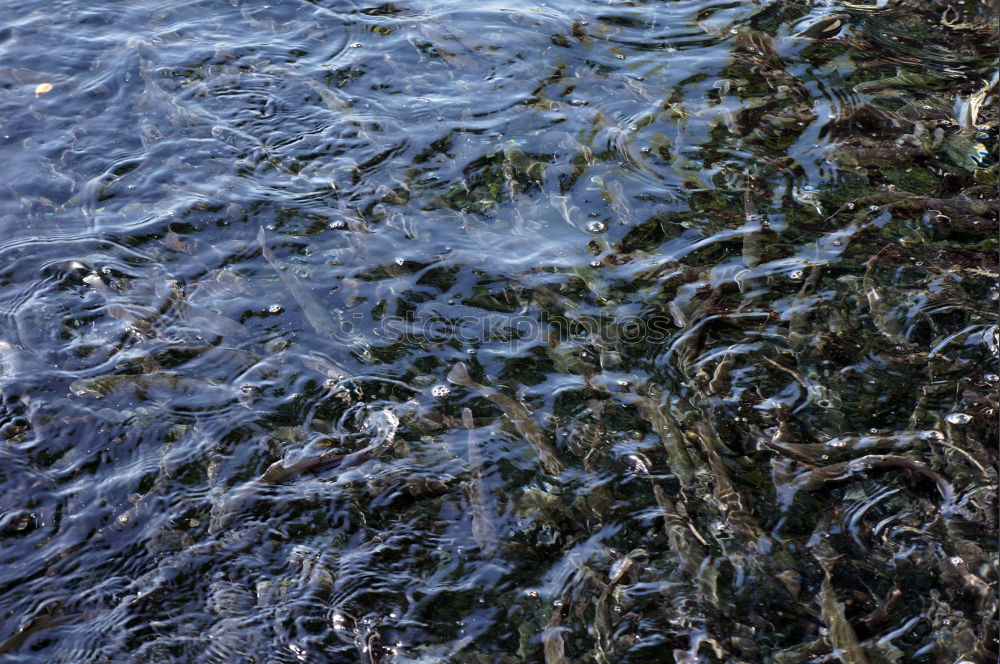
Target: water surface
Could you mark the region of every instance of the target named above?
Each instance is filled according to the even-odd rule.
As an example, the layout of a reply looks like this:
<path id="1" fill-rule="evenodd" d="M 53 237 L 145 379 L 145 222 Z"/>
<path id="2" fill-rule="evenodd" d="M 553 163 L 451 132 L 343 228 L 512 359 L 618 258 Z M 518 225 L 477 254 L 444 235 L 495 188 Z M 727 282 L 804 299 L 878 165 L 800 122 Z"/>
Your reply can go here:
<path id="1" fill-rule="evenodd" d="M 144 2 L 23 3 L 0 10 L 0 149 L 6 195 L 0 201 L 0 654 L 9 662 L 977 662 L 997 659 L 998 205 L 996 2 L 639 2 L 383 3 L 323 0 Z"/>

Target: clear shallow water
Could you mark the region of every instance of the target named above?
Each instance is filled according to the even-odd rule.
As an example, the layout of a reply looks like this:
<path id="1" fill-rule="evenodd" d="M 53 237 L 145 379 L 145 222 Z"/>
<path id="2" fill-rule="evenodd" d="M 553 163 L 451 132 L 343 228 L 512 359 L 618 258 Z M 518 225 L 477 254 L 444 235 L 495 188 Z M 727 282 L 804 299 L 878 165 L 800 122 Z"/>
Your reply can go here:
<path id="1" fill-rule="evenodd" d="M 0 203 L 1 654 L 11 662 L 448 662 L 834 661 L 995 660 L 997 361 L 996 8 L 982 4 L 647 3 L 365 5 L 284 1 L 270 5 L 222 2 L 25 5 L 0 11 L 0 135 L 6 193 Z"/>

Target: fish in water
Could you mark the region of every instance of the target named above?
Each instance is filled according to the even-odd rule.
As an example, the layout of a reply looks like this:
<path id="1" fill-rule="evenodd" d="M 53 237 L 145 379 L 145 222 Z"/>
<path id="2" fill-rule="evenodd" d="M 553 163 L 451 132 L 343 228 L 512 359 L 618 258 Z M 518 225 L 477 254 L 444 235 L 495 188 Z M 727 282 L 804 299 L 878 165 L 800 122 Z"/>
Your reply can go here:
<path id="1" fill-rule="evenodd" d="M 257 238 L 263 256 L 279 276 L 286 287 L 305 314 L 307 319 L 318 335 L 326 339 L 341 341 L 350 348 L 364 355 L 368 354 L 368 346 L 359 335 L 348 332 L 349 327 L 342 325 L 338 329 L 330 315 L 312 292 L 290 271 L 281 267 L 267 244 L 264 228 L 260 227 Z"/>
<path id="2" fill-rule="evenodd" d="M 468 448 L 469 468 L 471 477 L 468 488 L 472 511 L 472 535 L 484 556 L 491 556 L 496 550 L 499 544 L 495 530 L 496 513 L 493 507 L 493 499 L 484 482 L 484 461 L 474 429 L 474 422 L 471 410 L 465 407 L 462 414 L 463 425 L 468 431 Z"/>
<path id="3" fill-rule="evenodd" d="M 458 361 L 447 374 L 448 382 L 477 391 L 483 396 L 499 406 L 521 436 L 530 443 L 535 450 L 544 469 L 551 475 L 559 475 L 562 471 L 562 466 L 553 447 L 545 435 L 536 425 L 529 410 L 525 406 L 501 393 L 494 388 L 482 385 L 472 380 L 464 363 Z"/>

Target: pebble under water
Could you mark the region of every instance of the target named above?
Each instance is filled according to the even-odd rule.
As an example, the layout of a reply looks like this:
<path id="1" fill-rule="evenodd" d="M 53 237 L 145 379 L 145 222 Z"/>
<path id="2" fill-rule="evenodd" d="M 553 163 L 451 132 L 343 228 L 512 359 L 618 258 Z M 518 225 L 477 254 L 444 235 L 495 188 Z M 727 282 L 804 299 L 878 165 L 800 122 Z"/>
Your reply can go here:
<path id="1" fill-rule="evenodd" d="M 997 2 L 968 0 L 395 2 L 352 0 L 213 0 L 76 2 L 27 0 L 0 7 L 0 411 L 0 662 L 61 663 L 746 663 L 993 663 L 998 655 L 998 413 L 1000 406 Z"/>

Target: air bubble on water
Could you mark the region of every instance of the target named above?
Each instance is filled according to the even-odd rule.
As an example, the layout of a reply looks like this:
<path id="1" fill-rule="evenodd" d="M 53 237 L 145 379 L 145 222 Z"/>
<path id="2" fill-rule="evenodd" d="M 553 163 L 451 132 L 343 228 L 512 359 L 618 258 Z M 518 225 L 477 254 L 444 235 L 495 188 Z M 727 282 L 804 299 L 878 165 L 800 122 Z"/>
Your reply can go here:
<path id="1" fill-rule="evenodd" d="M 346 225 L 343 220 L 335 220 L 328 223 L 328 228 L 333 230 L 346 228 Z"/>
<path id="2" fill-rule="evenodd" d="M 271 304 L 267 309 L 268 313 L 273 314 L 281 314 L 284 310 L 281 304 Z"/>
<path id="3" fill-rule="evenodd" d="M 944 418 L 949 423 L 955 425 L 967 425 L 973 418 L 969 414 L 958 412 L 951 412 Z"/>
<path id="4" fill-rule="evenodd" d="M 405 259 L 401 257 L 396 257 L 394 262 L 399 266 L 403 266 L 405 262 Z"/>
<path id="5" fill-rule="evenodd" d="M 439 398 L 447 396 L 451 393 L 451 389 L 446 385 L 442 384 L 438 384 L 431 388 L 431 395 L 436 398 Z"/>
<path id="6" fill-rule="evenodd" d="M 804 270 L 795 270 L 789 274 L 789 278 L 796 281 L 804 278 Z"/>
<path id="7" fill-rule="evenodd" d="M 607 228 L 607 226 L 604 222 L 595 220 L 588 223 L 586 227 L 588 231 L 595 234 L 604 232 Z"/>
<path id="8" fill-rule="evenodd" d="M 991 373 L 989 374 L 984 375 L 984 379 L 989 382 L 996 382 L 1000 381 L 1000 376 Z"/>

